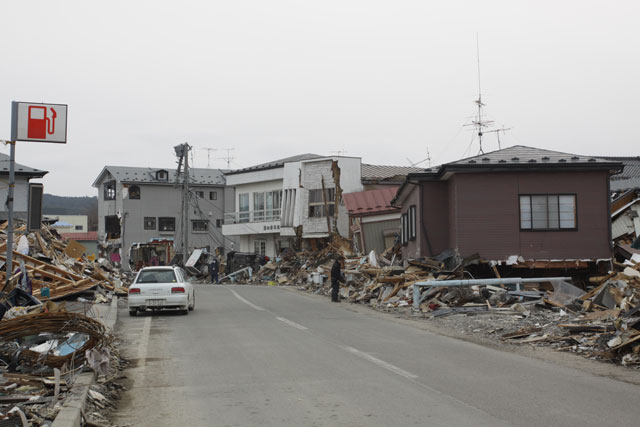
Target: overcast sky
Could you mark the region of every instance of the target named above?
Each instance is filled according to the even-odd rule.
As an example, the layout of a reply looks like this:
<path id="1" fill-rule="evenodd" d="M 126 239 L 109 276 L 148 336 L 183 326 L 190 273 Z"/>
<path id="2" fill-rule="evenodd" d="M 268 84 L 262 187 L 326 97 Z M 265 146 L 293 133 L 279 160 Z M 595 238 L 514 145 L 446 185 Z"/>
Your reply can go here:
<path id="1" fill-rule="evenodd" d="M 68 103 L 68 144 L 17 143 L 17 162 L 50 172 L 43 180 L 48 194 L 75 196 L 98 194 L 91 184 L 105 165 L 176 167 L 173 146 L 186 141 L 193 145 L 195 167 L 207 167 L 207 148 L 219 149 L 210 153 L 212 167 L 226 168 L 224 148 L 232 148 L 232 169 L 302 153 L 334 154 L 338 149 L 367 163 L 405 165 L 425 159 L 428 151 L 433 165 L 477 154 L 479 148 L 464 124 L 472 121 L 478 90 L 476 33 L 480 41 L 482 95 L 488 118 L 509 129 L 501 138 L 502 147 L 519 144 L 579 154 L 606 155 L 640 155 L 637 121 L 640 116 L 640 1 L 616 1 L 364 0 L 90 1 L 3 1 L 0 80 L 0 139 L 10 138 L 10 101 Z M 484 137 L 485 152 L 498 148 L 495 132 Z"/>

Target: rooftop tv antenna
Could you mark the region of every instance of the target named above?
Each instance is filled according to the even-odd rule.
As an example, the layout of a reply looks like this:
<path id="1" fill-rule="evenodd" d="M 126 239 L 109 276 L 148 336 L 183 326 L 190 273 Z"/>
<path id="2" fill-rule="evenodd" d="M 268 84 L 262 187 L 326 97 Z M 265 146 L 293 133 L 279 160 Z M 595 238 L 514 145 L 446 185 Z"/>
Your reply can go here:
<path id="1" fill-rule="evenodd" d="M 475 131 L 477 132 L 479 143 L 479 154 L 484 154 L 483 146 L 482 145 L 483 129 L 487 128 L 494 121 L 485 120 L 482 110 L 485 105 L 482 101 L 481 88 L 480 60 L 479 47 L 479 37 L 476 33 L 477 49 L 477 58 L 478 80 L 478 98 L 475 102 L 477 106 L 478 111 L 476 116 L 474 120 L 469 124 L 464 126 L 473 126 Z"/>
<path id="2" fill-rule="evenodd" d="M 229 170 L 231 161 L 235 159 L 235 157 L 232 157 L 230 153 L 232 153 L 230 152 L 236 149 L 234 148 L 223 148 L 225 149 L 220 149 L 227 152 L 227 156 L 219 158 L 216 158 L 220 160 L 225 160 L 227 163 L 227 170 L 228 168 Z"/>
<path id="3" fill-rule="evenodd" d="M 347 150 L 343 148 L 344 149 L 333 151 L 331 151 L 331 153 L 336 155 L 337 156 L 342 156 L 347 153 Z"/>
<path id="4" fill-rule="evenodd" d="M 210 168 L 210 158 L 211 152 L 214 152 L 218 150 L 213 148 L 207 147 L 203 147 L 202 150 L 206 150 L 207 152 L 207 167 Z"/>
<path id="5" fill-rule="evenodd" d="M 428 148 L 426 149 L 427 153 L 427 157 L 424 159 L 420 161 L 414 163 L 411 159 L 407 158 L 410 164 L 410 167 L 414 167 L 422 163 L 427 162 L 428 162 L 428 168 L 432 167 L 431 166 L 431 159 L 429 150 Z"/>
<path id="6" fill-rule="evenodd" d="M 507 131 L 511 129 L 512 128 L 504 128 L 504 125 L 501 129 L 497 129 L 484 132 L 485 134 L 488 133 L 496 133 L 498 145 L 498 149 L 501 149 L 500 132 L 503 132 L 503 134 Z"/>

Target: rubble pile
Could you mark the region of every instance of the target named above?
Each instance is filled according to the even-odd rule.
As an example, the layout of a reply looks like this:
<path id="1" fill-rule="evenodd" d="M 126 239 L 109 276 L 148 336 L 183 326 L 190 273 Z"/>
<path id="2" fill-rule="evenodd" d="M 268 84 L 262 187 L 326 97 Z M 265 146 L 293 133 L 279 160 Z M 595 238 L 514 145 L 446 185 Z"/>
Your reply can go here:
<path id="1" fill-rule="evenodd" d="M 7 236 L 6 223 L 0 226 L 0 275 L 0 398 L 0 425 L 50 425 L 69 392 L 73 391 L 74 382 L 81 372 L 92 371 L 103 381 L 116 375 L 119 364 L 119 357 L 111 336 L 103 323 L 91 317 L 97 306 L 88 303 L 108 302 L 114 294 L 126 294 L 129 278 L 118 271 L 107 261 L 102 259 L 94 260 L 84 255 L 84 247 L 72 240 L 64 240 L 52 229 L 45 225 L 39 232 L 25 233 L 25 225 L 18 225 L 15 231 L 12 271 L 7 281 L 6 264 Z"/>
<path id="2" fill-rule="evenodd" d="M 33 296 L 42 301 L 57 300 L 82 293 L 91 289 L 101 289 L 106 292 L 126 295 L 130 278 L 118 270 L 107 260 L 102 258 L 93 260 L 84 255 L 84 247 L 74 240 L 63 240 L 54 229 L 44 225 L 39 232 L 26 233 L 25 224 L 14 229 L 17 240 L 14 244 L 13 259 L 14 272 L 10 278 L 9 289 L 17 287 L 31 287 Z M 6 262 L 6 221 L 0 228 L 0 262 Z M 6 282 L 6 271 L 0 271 L 0 283 Z M 26 269 L 26 276 L 21 272 Z"/>
<path id="3" fill-rule="evenodd" d="M 98 384 L 108 384 L 117 378 L 121 362 L 117 348 L 110 335 L 102 323 L 81 313 L 67 312 L 64 303 L 59 305 L 49 302 L 40 306 L 30 307 L 31 313 L 0 321 L 0 416 L 0 421 L 24 418 L 27 425 L 49 425 L 56 416 L 69 393 L 73 392 L 75 380 L 81 372 L 93 371 L 98 377 Z"/>

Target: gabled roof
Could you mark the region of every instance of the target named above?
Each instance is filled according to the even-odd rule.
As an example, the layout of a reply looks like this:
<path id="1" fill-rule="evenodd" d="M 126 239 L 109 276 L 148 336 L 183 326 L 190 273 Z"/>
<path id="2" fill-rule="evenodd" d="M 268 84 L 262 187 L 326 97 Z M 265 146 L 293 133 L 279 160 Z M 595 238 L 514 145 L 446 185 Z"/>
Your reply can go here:
<path id="1" fill-rule="evenodd" d="M 15 175 L 19 175 L 31 177 L 42 177 L 48 173 L 48 171 L 41 170 L 33 168 L 18 163 L 14 163 L 14 171 Z M 0 174 L 9 174 L 10 164 L 10 156 L 0 152 Z"/>
<path id="2" fill-rule="evenodd" d="M 367 215 L 388 212 L 395 212 L 399 209 L 392 206 L 391 202 L 395 195 L 398 188 L 397 186 L 389 186 L 388 188 L 343 194 L 345 205 L 350 215 Z"/>
<path id="3" fill-rule="evenodd" d="M 248 172 L 271 169 L 275 168 L 284 167 L 284 163 L 293 162 L 308 160 L 325 157 L 317 154 L 305 153 L 307 154 L 302 154 L 268 162 L 245 168 L 235 170 L 227 172 L 226 175 L 230 175 Z"/>
<path id="4" fill-rule="evenodd" d="M 596 163 L 600 164 L 613 163 L 602 158 L 591 156 L 584 156 L 530 147 L 519 145 L 463 159 L 443 165 L 443 166 L 480 165 L 515 165 L 538 164 L 547 165 L 556 164 L 560 165 L 571 164 L 592 164 Z"/>
<path id="5" fill-rule="evenodd" d="M 105 166 L 92 185 L 96 188 L 107 171 L 117 180 L 124 183 L 139 184 L 157 184 L 161 185 L 172 184 L 176 182 L 176 169 L 141 167 Z M 189 182 L 193 185 L 225 185 L 226 181 L 223 172 L 219 169 L 191 168 L 189 171 Z M 168 172 L 168 180 L 160 180 L 156 179 L 156 172 L 162 170 Z"/>
<path id="6" fill-rule="evenodd" d="M 395 178 L 400 178 L 400 182 L 407 174 L 420 171 L 424 169 L 418 167 L 402 166 L 374 165 L 370 164 L 361 164 L 361 176 L 363 181 L 372 181 L 389 180 Z"/>
<path id="7" fill-rule="evenodd" d="M 617 172 L 621 171 L 623 166 L 621 162 L 611 161 L 602 158 L 591 156 L 584 156 L 518 145 L 448 163 L 419 172 L 410 174 L 409 177 L 428 176 L 440 178 L 447 172 L 482 171 L 531 170 L 556 170 L 597 169 Z"/>
<path id="8" fill-rule="evenodd" d="M 604 170 L 614 174 L 623 170 L 623 163 L 593 156 L 584 156 L 519 145 L 451 162 L 415 173 L 410 173 L 397 193 L 399 197 L 410 180 L 438 180 L 445 179 L 453 173 L 480 172 L 527 171 L 541 171 L 548 172 L 552 171 L 585 170 Z M 397 202 L 395 197 L 393 203 Z"/>

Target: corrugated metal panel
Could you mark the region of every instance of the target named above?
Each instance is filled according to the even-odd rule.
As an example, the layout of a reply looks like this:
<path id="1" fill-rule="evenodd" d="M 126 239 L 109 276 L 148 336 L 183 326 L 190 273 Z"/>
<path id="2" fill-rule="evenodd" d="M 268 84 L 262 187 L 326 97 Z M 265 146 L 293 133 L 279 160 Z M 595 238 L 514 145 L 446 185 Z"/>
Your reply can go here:
<path id="1" fill-rule="evenodd" d="M 387 230 L 400 228 L 400 219 L 392 220 L 368 223 L 362 224 L 365 243 L 365 252 L 369 252 L 374 249 L 378 254 L 382 253 L 386 249 L 384 241 L 384 231 Z"/>
<path id="2" fill-rule="evenodd" d="M 616 239 L 619 237 L 629 233 L 633 233 L 634 229 L 633 222 L 629 216 L 625 215 L 621 215 L 616 219 L 612 223 L 612 239 Z"/>

